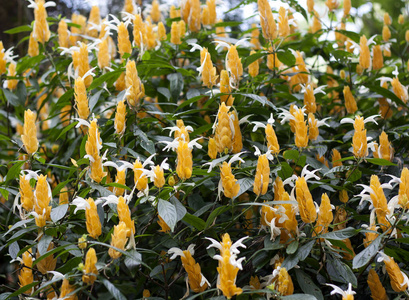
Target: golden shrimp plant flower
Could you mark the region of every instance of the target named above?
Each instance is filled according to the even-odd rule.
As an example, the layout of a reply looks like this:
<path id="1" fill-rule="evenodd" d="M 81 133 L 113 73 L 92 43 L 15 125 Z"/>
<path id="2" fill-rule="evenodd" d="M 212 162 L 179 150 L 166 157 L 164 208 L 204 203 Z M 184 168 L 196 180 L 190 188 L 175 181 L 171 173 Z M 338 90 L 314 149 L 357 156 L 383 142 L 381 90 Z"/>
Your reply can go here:
<path id="1" fill-rule="evenodd" d="M 220 255 L 213 256 L 213 259 L 219 260 L 219 265 L 217 268 L 218 274 L 218 282 L 217 286 L 222 292 L 225 297 L 229 299 L 236 295 L 240 295 L 242 293 L 242 289 L 236 286 L 236 277 L 239 270 L 242 270 L 242 261 L 246 258 L 244 257 L 237 259 L 237 257 L 240 252 L 238 249 L 240 247 L 247 248 L 243 243 L 244 240 L 248 238 L 247 236 L 240 239 L 233 244 L 228 233 L 225 233 L 222 237 L 222 242 L 220 243 L 215 240 L 211 238 L 205 237 L 213 243 L 206 248 L 216 248 L 220 250 Z"/>
<path id="2" fill-rule="evenodd" d="M 148 193 L 148 178 L 145 171 L 145 167 L 148 165 L 153 165 L 152 158 L 155 155 L 152 155 L 149 157 L 142 163 L 139 158 L 135 161 L 133 165 L 134 177 L 134 182 L 137 189 L 141 194 L 140 195 L 144 194 L 147 195 Z"/>
<path id="3" fill-rule="evenodd" d="M 200 293 L 207 289 L 210 285 L 210 284 L 201 272 L 200 266 L 193 257 L 194 253 L 195 253 L 194 248 L 194 243 L 188 246 L 187 250 L 182 251 L 182 250 L 176 247 L 173 247 L 168 250 L 168 254 L 172 255 L 169 259 L 174 260 L 177 256 L 181 257 L 182 264 L 184 268 L 188 275 L 187 280 L 191 289 L 196 293 Z"/>
<path id="4" fill-rule="evenodd" d="M 380 280 L 378 275 L 376 271 L 374 269 L 370 269 L 368 273 L 368 277 L 367 282 L 369 287 L 371 291 L 371 295 L 373 299 L 374 300 L 387 300 L 389 299 L 386 293 L 386 292 L 385 288 Z"/>
<path id="5" fill-rule="evenodd" d="M 24 120 L 23 135 L 21 136 L 26 152 L 31 155 L 35 153 L 38 149 L 37 130 L 36 124 L 35 119 L 36 121 L 36 117 L 35 113 L 28 109 L 24 113 Z"/>
<path id="6" fill-rule="evenodd" d="M 116 259 L 122 256 L 122 253 L 113 248 L 112 247 L 115 247 L 121 250 L 125 250 L 125 245 L 128 239 L 127 238 L 128 232 L 129 230 L 126 225 L 125 222 L 121 221 L 118 225 L 114 226 L 114 230 L 111 236 L 111 244 L 112 248 L 109 248 L 108 253 L 112 259 Z"/>
<path id="7" fill-rule="evenodd" d="M 220 106 L 218 111 L 217 118 L 213 126 L 213 129 L 215 133 L 215 139 L 218 153 L 222 153 L 226 151 L 232 151 L 232 144 L 233 134 L 232 129 L 234 129 L 234 125 L 228 114 L 230 107 L 226 106 L 223 101 Z"/>
<path id="8" fill-rule="evenodd" d="M 404 167 L 401 172 L 400 182 L 399 187 L 399 191 L 398 198 L 399 204 L 403 209 L 407 210 L 409 207 L 409 172 L 408 168 Z"/>
<path id="9" fill-rule="evenodd" d="M 348 113 L 351 114 L 355 113 L 358 110 L 356 102 L 354 97 L 353 96 L 349 86 L 345 86 L 343 90 L 343 92 L 345 100 L 345 106 Z"/>
<path id="10" fill-rule="evenodd" d="M 97 210 L 97 205 L 103 201 L 99 199 L 95 201 L 91 198 L 85 199 L 80 197 L 76 197 L 72 202 L 72 205 L 75 205 L 76 207 L 74 211 L 74 215 L 78 210 L 85 210 L 86 222 L 86 228 L 89 235 L 95 239 L 97 239 L 101 235 L 102 231 L 102 227 L 100 219 Z"/>
<path id="11" fill-rule="evenodd" d="M 46 7 L 52 7 L 56 6 L 56 3 L 52 1 L 45 2 L 44 0 L 29 0 L 30 4 L 27 6 L 30 8 L 34 8 L 34 26 L 33 30 L 34 34 L 33 37 L 39 42 L 43 44 L 49 40 L 51 35 L 47 21 L 47 16 Z"/>
<path id="12" fill-rule="evenodd" d="M 132 108 L 136 108 L 138 105 L 141 98 L 145 95 L 145 91 L 144 86 L 139 77 L 138 74 L 136 66 L 135 61 L 131 60 L 129 60 L 126 65 L 126 74 L 125 79 L 127 92 L 126 93 L 126 98 L 131 109 Z"/>
<path id="13" fill-rule="evenodd" d="M 82 277 L 82 281 L 87 284 L 92 284 L 94 283 L 96 279 L 96 275 L 99 273 L 96 266 L 97 260 L 96 252 L 94 248 L 90 248 L 87 252 L 85 260 L 85 265 L 83 270 L 84 274 Z"/>
<path id="14" fill-rule="evenodd" d="M 261 155 L 261 151 L 255 146 L 253 146 L 256 150 L 254 154 L 254 155 L 258 156 L 258 160 L 257 165 L 255 179 L 253 186 L 253 192 L 258 196 L 266 194 L 270 180 L 270 171 L 269 160 L 273 160 L 274 158 L 271 154 L 271 153 L 270 149 L 267 153 Z"/>
<path id="15" fill-rule="evenodd" d="M 271 7 L 268 1 L 269 0 L 258 0 L 258 8 L 260 15 L 260 20 L 263 36 L 265 39 L 270 40 L 274 40 L 277 36 L 277 26 L 272 13 Z"/>
<path id="16" fill-rule="evenodd" d="M 272 277 L 274 278 L 272 286 L 280 295 L 285 296 L 292 295 L 294 292 L 294 288 L 292 280 L 286 269 L 280 265 L 278 265 L 273 272 Z"/>
<path id="17" fill-rule="evenodd" d="M 395 292 L 402 292 L 406 291 L 409 287 L 409 280 L 406 274 L 403 272 L 401 270 L 397 263 L 393 260 L 395 259 L 387 255 L 382 251 L 379 252 L 380 257 L 378 258 L 378 262 L 379 262 L 383 261 L 390 279 L 390 281 L 392 288 Z"/>
<path id="18" fill-rule="evenodd" d="M 120 160 L 119 162 L 118 160 L 118 164 L 111 161 L 106 161 L 108 162 L 103 163 L 103 166 L 107 166 L 114 167 L 117 171 L 117 173 L 115 183 L 117 183 L 125 186 L 126 184 L 125 180 L 126 178 L 126 169 L 132 169 L 133 165 L 129 162 Z M 124 188 L 116 187 L 115 186 L 113 191 L 116 196 L 122 196 L 124 193 Z"/>
<path id="19" fill-rule="evenodd" d="M 114 125 L 115 130 L 117 134 L 121 135 L 125 132 L 126 122 L 126 107 L 125 100 L 121 100 L 123 101 L 119 101 L 117 105 L 115 118 Z"/>
<path id="20" fill-rule="evenodd" d="M 33 259 L 31 253 L 31 249 L 29 249 L 23 253 L 21 261 L 22 266 L 19 276 L 18 274 L 20 288 L 21 287 L 23 287 L 32 283 L 33 281 L 33 273 L 32 269 Z M 34 288 L 32 288 L 25 292 L 25 294 L 30 295 L 34 290 Z"/>
<path id="21" fill-rule="evenodd" d="M 231 166 L 231 164 L 235 162 L 236 161 L 240 161 L 244 163 L 244 160 L 240 158 L 240 156 L 243 152 L 236 154 L 229 160 L 229 162 L 224 161 L 221 167 L 220 168 L 220 174 L 221 178 L 219 182 L 219 195 L 221 191 L 222 191 L 227 198 L 232 198 L 236 197 L 240 189 L 240 186 L 232 173 Z"/>
<path id="22" fill-rule="evenodd" d="M 35 199 L 35 203 L 34 207 L 35 211 L 35 215 L 33 211 L 35 217 L 36 225 L 40 227 L 44 227 L 47 220 L 50 220 L 51 207 L 50 205 L 51 197 L 52 199 L 51 189 L 47 181 L 47 175 L 39 175 L 38 178 L 36 187 L 34 195 Z"/>

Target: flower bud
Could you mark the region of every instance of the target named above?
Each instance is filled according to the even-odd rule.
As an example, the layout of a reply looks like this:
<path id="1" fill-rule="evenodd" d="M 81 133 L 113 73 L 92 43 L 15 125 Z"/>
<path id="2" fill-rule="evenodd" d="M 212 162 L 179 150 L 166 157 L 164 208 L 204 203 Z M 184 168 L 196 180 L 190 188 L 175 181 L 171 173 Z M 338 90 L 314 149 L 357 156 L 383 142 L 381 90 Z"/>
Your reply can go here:
<path id="1" fill-rule="evenodd" d="M 268 188 L 270 171 L 269 162 L 267 158 L 266 154 L 265 154 L 258 156 L 258 160 L 256 172 L 255 179 L 253 187 L 253 192 L 258 196 L 266 194 Z"/>
<path id="2" fill-rule="evenodd" d="M 116 112 L 114 124 L 115 129 L 117 134 L 121 135 L 124 133 L 126 125 L 126 107 L 125 100 L 123 100 L 118 102 Z"/>
<path id="3" fill-rule="evenodd" d="M 308 146 L 308 135 L 307 130 L 308 132 L 308 127 L 306 123 L 306 121 L 304 121 L 304 114 L 302 110 L 303 109 L 299 109 L 294 112 L 295 122 L 295 145 L 300 148 L 304 148 Z"/>
<path id="4" fill-rule="evenodd" d="M 90 248 L 86 254 L 84 270 L 83 269 L 84 274 L 82 277 L 82 281 L 86 284 L 91 284 L 91 285 L 95 282 L 96 278 L 96 276 L 99 273 L 96 267 L 97 259 L 96 253 L 94 248 Z"/>
<path id="5" fill-rule="evenodd" d="M 129 229 L 127 227 L 125 223 L 121 221 L 118 225 L 114 226 L 114 230 L 111 236 L 111 246 L 115 247 L 121 250 L 125 250 L 125 245 L 127 241 L 127 237 Z M 109 255 L 112 259 L 116 259 L 122 256 L 122 253 L 112 248 L 109 248 L 108 253 Z"/>
<path id="6" fill-rule="evenodd" d="M 372 69 L 374 70 L 378 70 L 382 68 L 384 64 L 383 59 L 383 57 L 381 47 L 380 45 L 377 45 L 373 47 L 373 52 Z"/>
<path id="7" fill-rule="evenodd" d="M 36 118 L 35 114 L 30 110 L 29 109 L 25 111 L 24 116 L 24 123 L 23 134 L 21 137 L 23 143 L 25 148 L 26 152 L 31 155 L 38 151 L 38 147 L 37 132 L 35 120 Z"/>
<path id="8" fill-rule="evenodd" d="M 139 103 L 140 99 L 145 95 L 145 92 L 144 85 L 142 84 L 137 71 L 135 61 L 131 60 L 129 60 L 126 65 L 126 75 L 125 79 L 126 83 L 126 88 L 129 89 L 128 95 L 126 96 L 128 103 L 131 108 L 136 108 Z"/>
<path id="9" fill-rule="evenodd" d="M 131 54 L 132 52 L 132 48 L 131 43 L 129 39 L 129 34 L 127 29 L 124 23 L 122 21 L 118 26 L 118 53 L 119 51 L 121 57 L 123 57 L 125 53 Z"/>
<path id="10" fill-rule="evenodd" d="M 164 172 L 163 168 L 161 168 L 158 164 L 156 167 L 155 165 L 154 172 L 155 175 L 154 180 L 154 185 L 159 188 L 161 188 L 163 187 L 165 183 Z"/>
<path id="11" fill-rule="evenodd" d="M 345 86 L 343 90 L 343 92 L 345 100 L 345 105 L 346 109 L 349 114 L 353 114 L 358 110 L 356 102 L 354 97 L 353 96 L 349 86 Z"/>
<path id="12" fill-rule="evenodd" d="M 364 35 L 363 34 L 360 38 L 360 47 L 359 66 L 363 67 L 361 68 L 363 69 L 368 69 L 370 66 L 370 53 L 366 36 Z"/>
<path id="13" fill-rule="evenodd" d="M 240 189 L 240 186 L 232 173 L 230 164 L 226 163 L 228 162 L 223 162 L 223 164 L 220 168 L 221 174 L 222 188 L 223 186 L 224 195 L 228 198 L 234 198 L 238 193 Z"/>
<path id="14" fill-rule="evenodd" d="M 57 33 L 58 31 L 58 36 L 59 46 L 64 48 L 68 48 L 69 46 L 69 33 L 67 24 L 63 18 L 58 24 L 58 28 Z"/>

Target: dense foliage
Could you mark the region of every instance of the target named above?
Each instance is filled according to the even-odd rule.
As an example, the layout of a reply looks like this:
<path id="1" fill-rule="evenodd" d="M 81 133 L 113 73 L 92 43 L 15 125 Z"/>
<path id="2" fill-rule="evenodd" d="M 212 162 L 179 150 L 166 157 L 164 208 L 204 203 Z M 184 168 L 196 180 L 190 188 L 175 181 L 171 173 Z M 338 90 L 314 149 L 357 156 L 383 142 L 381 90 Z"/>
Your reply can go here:
<path id="1" fill-rule="evenodd" d="M 27 57 L 13 57 L 13 50 L 0 48 L 0 177 L 1 271 L 3 283 L 0 298 L 61 299 L 195 299 L 262 299 L 354 299 L 405 299 L 409 298 L 408 229 L 409 188 L 408 151 L 409 18 L 404 14 L 393 20 L 385 13 L 382 32 L 372 38 L 346 29 L 356 21 L 351 14 L 351 1 L 326 0 L 324 15 L 317 12 L 313 0 L 308 0 L 306 10 L 295 1 L 289 0 L 286 6 L 271 7 L 267 0 L 257 0 L 259 23 L 223 22 L 215 1 L 183 0 L 180 7 L 168 7 L 156 1 L 141 8 L 132 1 L 126 1 L 121 16 L 110 15 L 101 21 L 97 5 L 92 8 L 89 17 L 74 14 L 71 19 L 47 17 L 46 9 L 52 2 L 29 0 L 29 8 L 34 10 L 35 22 L 7 31 L 11 34 L 26 32 Z M 309 31 L 298 28 L 295 17 L 304 18 L 310 25 Z M 242 33 L 228 28 L 250 28 Z M 236 9 L 254 2 L 245 0 Z"/>

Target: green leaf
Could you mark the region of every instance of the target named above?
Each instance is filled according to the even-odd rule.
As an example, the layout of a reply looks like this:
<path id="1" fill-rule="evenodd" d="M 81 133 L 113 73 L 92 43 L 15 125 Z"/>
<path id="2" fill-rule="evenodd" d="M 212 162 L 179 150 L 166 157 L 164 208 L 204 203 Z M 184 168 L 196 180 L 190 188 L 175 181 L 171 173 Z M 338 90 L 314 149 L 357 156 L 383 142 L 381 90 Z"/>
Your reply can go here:
<path id="1" fill-rule="evenodd" d="M 96 93 L 90 97 L 89 103 L 89 107 L 91 113 L 92 112 L 99 99 L 101 95 L 101 94 L 104 90 L 100 89 L 102 90 L 100 90 Z"/>
<path id="2" fill-rule="evenodd" d="M 356 229 L 351 227 L 349 227 L 344 229 L 327 233 L 318 236 L 315 238 L 322 238 L 336 240 L 343 240 L 351 237 L 355 235 L 360 231 Z"/>
<path id="3" fill-rule="evenodd" d="M 8 250 L 9 254 L 12 259 L 16 259 L 16 257 L 17 257 L 20 250 L 20 248 L 17 241 L 15 241 L 9 245 L 9 249 Z"/>
<path id="4" fill-rule="evenodd" d="M 357 167 L 348 177 L 347 181 L 352 182 L 354 182 L 360 179 L 362 175 L 362 173 Z"/>
<path id="5" fill-rule="evenodd" d="M 397 165 L 385 159 L 377 158 L 367 158 L 366 161 L 373 164 L 383 166 L 397 166 Z"/>
<path id="6" fill-rule="evenodd" d="M 297 160 L 299 157 L 299 151 L 297 150 L 286 150 L 288 151 L 284 151 L 283 156 L 285 159 L 290 160 L 297 161 Z"/>
<path id="7" fill-rule="evenodd" d="M 249 66 L 252 63 L 266 55 L 268 55 L 267 54 L 260 51 L 260 52 L 255 53 L 245 58 L 243 65 L 243 68 L 245 68 Z"/>
<path id="8" fill-rule="evenodd" d="M 10 168 L 7 174 L 7 178 L 6 183 L 7 183 L 14 179 L 18 178 L 19 175 L 21 170 L 22 165 L 26 162 L 24 161 L 18 161 Z"/>
<path id="9" fill-rule="evenodd" d="M 311 279 L 311 276 L 308 276 L 306 273 L 299 269 L 295 270 L 297 281 L 301 288 L 304 293 L 315 296 L 317 300 L 324 300 L 323 294 L 322 293 L 319 287 L 317 287 Z"/>
<path id="10" fill-rule="evenodd" d="M 128 269 L 132 271 L 140 265 L 142 260 L 142 255 L 135 250 L 133 249 L 127 253 L 130 255 L 127 255 L 124 261 L 124 262 Z"/>
<path id="11" fill-rule="evenodd" d="M 288 254 L 292 254 L 296 252 L 298 248 L 299 242 L 298 244 L 298 240 L 294 240 L 292 243 L 290 243 L 286 249 L 286 253 Z"/>
<path id="12" fill-rule="evenodd" d="M 142 140 L 140 144 L 142 148 L 148 152 L 148 153 L 152 154 L 156 153 L 155 148 L 155 144 L 150 140 Z"/>
<path id="13" fill-rule="evenodd" d="M 89 90 L 92 90 L 103 85 L 106 82 L 112 79 L 117 79 L 124 71 L 124 70 L 120 68 L 120 69 L 110 72 L 107 73 L 97 78 L 94 78 L 92 83 L 89 88 Z"/>
<path id="14" fill-rule="evenodd" d="M 147 51 L 145 51 L 142 57 L 142 59 L 143 61 L 150 60 L 151 56 L 149 52 Z"/>
<path id="15" fill-rule="evenodd" d="M 379 235 L 376 239 L 372 241 L 370 245 L 368 246 L 362 251 L 356 255 L 353 259 L 353 269 L 357 269 L 364 266 L 378 253 L 383 236 L 383 234 Z"/>
<path id="16" fill-rule="evenodd" d="M 206 223 L 201 219 L 198 217 L 188 213 L 186 213 L 182 220 L 187 223 L 191 225 L 200 231 L 204 230 L 205 228 Z"/>
<path id="17" fill-rule="evenodd" d="M 254 182 L 254 180 L 250 178 L 243 178 L 236 180 L 238 181 L 235 183 L 240 185 L 240 187 L 239 191 L 235 198 L 239 197 L 241 195 L 247 191 L 253 186 Z"/>
<path id="18" fill-rule="evenodd" d="M 291 51 L 287 50 L 289 51 L 279 51 L 277 52 L 277 56 L 280 62 L 281 62 L 289 67 L 294 66 L 296 62 L 296 58 L 294 56 Z"/>
<path id="19" fill-rule="evenodd" d="M 114 299 L 119 300 L 126 300 L 127 298 L 122 294 L 120 290 L 115 287 L 111 282 L 104 278 L 102 278 L 101 281 L 114 298 Z"/>
<path id="20" fill-rule="evenodd" d="M 21 25 L 23 26 L 19 26 L 5 31 L 3 32 L 9 34 L 14 34 L 22 32 L 31 32 L 32 30 L 32 28 L 28 25 Z"/>
<path id="21" fill-rule="evenodd" d="M 209 227 L 213 222 L 216 218 L 218 216 L 228 210 L 230 208 L 227 206 L 220 206 L 211 212 L 211 213 L 206 221 L 205 229 L 209 228 Z"/>
<path id="22" fill-rule="evenodd" d="M 20 105 L 19 99 L 15 94 L 11 92 L 7 89 L 6 88 L 2 88 L 2 89 L 7 100 L 11 105 L 15 107 Z"/>
<path id="23" fill-rule="evenodd" d="M 182 90 L 183 90 L 184 82 L 183 76 L 179 73 L 172 73 L 167 76 L 167 80 L 168 79 L 170 83 L 170 87 L 169 87 L 172 97 L 174 101 L 177 101 Z"/>
<path id="24" fill-rule="evenodd" d="M 280 179 L 284 180 L 292 176 L 293 174 L 293 170 L 290 165 L 286 162 L 281 162 L 280 166 L 281 166 L 280 170 L 276 173 L 282 178 Z"/>
<path id="25" fill-rule="evenodd" d="M 357 285 L 357 279 L 355 275 L 349 266 L 339 260 L 339 259 L 334 258 L 332 259 L 328 259 L 327 262 L 327 270 L 330 276 L 334 281 L 341 282 L 346 284 L 351 283 L 355 288 Z"/>
<path id="26" fill-rule="evenodd" d="M 68 204 L 62 204 L 64 205 L 60 205 L 52 209 L 51 212 L 50 216 L 52 220 L 54 223 L 60 220 L 64 217 L 66 213 L 68 208 Z"/>
<path id="27" fill-rule="evenodd" d="M 306 294 L 292 294 L 294 295 L 282 296 L 278 299 L 285 300 L 317 300 L 317 298 L 315 296 Z"/>
<path id="28" fill-rule="evenodd" d="M 177 211 L 175 206 L 171 203 L 162 199 L 159 199 L 158 206 L 158 214 L 171 229 L 172 233 L 173 232 L 177 222 Z"/>
<path id="29" fill-rule="evenodd" d="M 74 121 L 76 122 L 71 123 L 63 129 L 60 133 L 57 138 L 58 139 L 68 131 L 74 127 L 78 124 L 78 121 Z"/>
<path id="30" fill-rule="evenodd" d="M 368 83 L 364 85 L 371 90 L 370 91 L 374 92 L 386 98 L 388 98 L 390 99 L 398 105 L 398 106 L 407 107 L 407 105 L 391 91 L 387 89 L 381 87 L 377 85 L 373 85 L 369 83 Z"/>
<path id="31" fill-rule="evenodd" d="M 11 294 L 10 293 L 6 299 L 10 299 L 11 298 L 22 294 L 28 291 L 39 283 L 38 281 L 35 281 L 31 283 L 22 287 L 15 292 Z"/>
<path id="32" fill-rule="evenodd" d="M 301 261 L 305 260 L 310 253 L 313 247 L 316 243 L 315 239 L 310 241 L 300 247 L 299 248 L 296 254 L 297 254 L 298 257 L 300 261 Z"/>

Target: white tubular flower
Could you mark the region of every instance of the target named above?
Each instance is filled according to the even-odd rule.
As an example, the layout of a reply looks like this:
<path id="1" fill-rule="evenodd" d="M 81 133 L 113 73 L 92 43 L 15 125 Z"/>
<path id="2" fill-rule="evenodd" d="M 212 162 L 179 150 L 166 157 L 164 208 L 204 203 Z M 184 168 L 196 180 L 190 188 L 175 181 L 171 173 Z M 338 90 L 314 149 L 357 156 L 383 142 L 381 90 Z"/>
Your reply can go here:
<path id="1" fill-rule="evenodd" d="M 172 260 L 173 260 L 178 256 L 185 257 L 184 253 L 182 252 L 184 251 L 179 248 L 175 247 L 173 247 L 168 250 L 168 254 L 169 254 L 173 255 L 169 258 Z M 193 256 L 195 252 L 194 250 L 195 244 L 190 244 L 187 249 L 186 251 L 189 251 L 192 256 Z"/>
<path id="2" fill-rule="evenodd" d="M 81 197 L 77 197 L 72 201 L 71 205 L 75 205 L 76 207 L 75 211 L 74 209 L 74 214 L 79 210 L 83 210 L 90 209 L 90 205 L 89 204 L 84 198 Z"/>
<path id="3" fill-rule="evenodd" d="M 372 115 L 365 119 L 364 120 L 364 124 L 369 123 L 367 122 L 372 122 L 378 125 L 378 124 L 375 119 L 376 118 L 381 116 L 379 115 Z M 356 119 L 348 118 L 343 118 L 340 122 L 340 124 L 348 124 L 346 123 L 354 124 L 355 120 Z"/>
<path id="4" fill-rule="evenodd" d="M 108 166 L 113 167 L 118 171 L 122 171 L 126 169 L 132 169 L 133 167 L 134 166 L 130 163 L 126 161 L 119 160 L 118 162 L 119 164 L 116 163 L 111 161 L 108 161 L 103 164 L 103 166 Z"/>
<path id="5" fill-rule="evenodd" d="M 330 293 L 331 295 L 338 294 L 342 295 L 343 298 L 348 299 L 348 295 L 353 295 L 357 293 L 352 290 L 352 285 L 350 282 L 348 285 L 348 289 L 345 291 L 342 290 L 342 289 L 335 285 L 331 284 L 327 284 L 325 285 L 329 286 L 333 288 L 333 291 Z"/>

